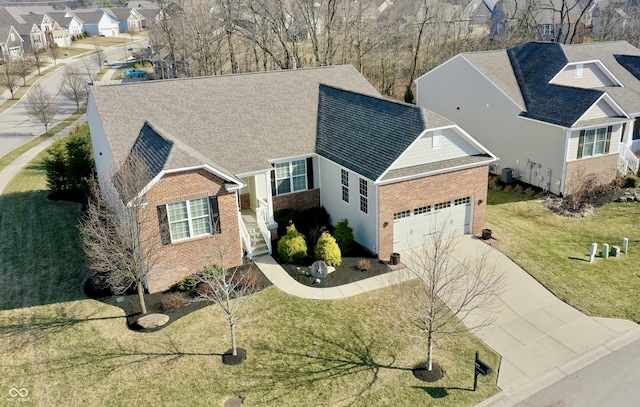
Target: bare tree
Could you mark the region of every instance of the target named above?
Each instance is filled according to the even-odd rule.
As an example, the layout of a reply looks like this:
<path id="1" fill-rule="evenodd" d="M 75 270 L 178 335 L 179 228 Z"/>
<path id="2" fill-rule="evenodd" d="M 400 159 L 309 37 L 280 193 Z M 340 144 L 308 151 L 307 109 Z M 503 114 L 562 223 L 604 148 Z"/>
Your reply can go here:
<path id="1" fill-rule="evenodd" d="M 23 80 L 23 85 L 26 86 L 26 78 L 31 72 L 31 70 L 34 64 L 32 56 L 28 55 L 23 55 L 21 58 L 15 61 L 15 70 Z"/>
<path id="2" fill-rule="evenodd" d="M 96 184 L 92 187 L 89 199 L 79 227 L 83 246 L 92 275 L 98 281 L 107 285 L 115 294 L 122 294 L 135 287 L 138 297 L 141 314 L 147 313 L 144 295 L 144 282 L 148 272 L 153 266 L 158 258 L 162 242 L 159 232 L 151 232 L 153 224 L 157 224 L 157 214 L 146 206 L 146 196 L 143 189 L 151 179 L 151 173 L 144 160 L 132 152 L 113 176 L 100 187 Z"/>
<path id="3" fill-rule="evenodd" d="M 77 111 L 78 113 L 80 110 L 80 104 L 86 100 L 88 94 L 87 89 L 88 84 L 84 74 L 83 74 L 77 69 L 67 65 L 64 70 L 62 79 L 60 85 L 60 94 L 76 103 Z"/>
<path id="4" fill-rule="evenodd" d="M 36 48 L 32 48 L 31 53 L 35 65 L 38 71 L 38 75 L 41 75 L 41 67 L 43 66 L 47 59 L 46 53 L 47 49 L 46 47 L 38 47 Z"/>
<path id="5" fill-rule="evenodd" d="M 258 274 L 251 264 L 248 270 L 239 266 L 227 269 L 214 265 L 210 265 L 205 268 L 204 272 L 196 276 L 197 286 L 197 294 L 193 301 L 206 301 L 218 305 L 225 315 L 230 329 L 231 343 L 230 356 L 238 357 L 238 349 L 236 339 L 236 326 L 243 321 L 244 313 L 253 299 L 252 294 L 258 289 Z M 224 256 L 220 250 L 220 264 L 222 264 Z M 245 357 L 241 353 L 239 363 Z"/>
<path id="6" fill-rule="evenodd" d="M 453 258 L 457 247 L 458 239 L 451 227 L 441 227 L 449 222 L 445 222 L 434 227 L 435 232 L 425 238 L 421 245 L 410 252 L 409 259 L 405 261 L 408 267 L 404 271 L 417 280 L 415 284 L 399 284 L 394 287 L 397 307 L 391 310 L 390 322 L 398 328 L 400 333 L 409 337 L 426 342 L 427 370 L 432 371 L 434 348 L 440 338 L 462 333 L 485 326 L 491 322 L 491 311 L 496 296 L 504 287 L 504 278 L 488 260 L 488 252 L 474 254 L 470 253 L 462 262 Z"/>
<path id="7" fill-rule="evenodd" d="M 48 49 L 48 51 L 49 55 L 54 62 L 54 66 L 58 65 L 57 64 L 57 59 L 59 58 L 60 54 L 60 50 L 59 46 L 54 43 L 52 43 L 52 44 Z"/>
<path id="8" fill-rule="evenodd" d="M 1 79 L 1 83 L 3 87 L 10 91 L 11 99 L 14 99 L 14 93 L 18 86 L 19 76 L 16 71 L 14 61 L 6 61 L 3 67 L 2 75 Z"/>
<path id="9" fill-rule="evenodd" d="M 92 63 L 97 67 L 98 73 L 102 72 L 102 68 L 105 63 L 104 56 L 105 58 L 105 53 L 103 49 L 101 48 L 96 44 L 94 47 L 94 51 L 90 58 Z"/>
<path id="10" fill-rule="evenodd" d="M 58 111 L 58 107 L 55 103 L 52 96 L 43 88 L 42 88 L 38 82 L 30 88 L 27 98 L 26 111 L 32 116 L 39 120 L 45 127 L 45 133 L 48 133 L 48 128 L 52 123 Z"/>

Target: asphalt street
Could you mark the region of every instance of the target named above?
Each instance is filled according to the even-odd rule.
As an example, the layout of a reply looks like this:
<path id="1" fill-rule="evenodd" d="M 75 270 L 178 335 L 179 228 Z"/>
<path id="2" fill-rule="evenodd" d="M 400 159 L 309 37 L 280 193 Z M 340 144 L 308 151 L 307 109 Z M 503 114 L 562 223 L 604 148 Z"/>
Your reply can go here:
<path id="1" fill-rule="evenodd" d="M 517 404 L 518 407 L 633 407 L 640 405 L 640 341 L 635 341 L 569 376 Z"/>
<path id="2" fill-rule="evenodd" d="M 26 110 L 27 97 L 25 96 L 12 107 L 0 115 L 0 157 L 44 133 L 44 127 L 41 122 L 29 115 Z M 66 98 L 59 94 L 60 86 L 64 72 L 64 66 L 42 77 L 38 82 L 49 94 L 54 95 L 54 100 L 59 109 L 52 126 L 62 121 L 76 110 L 75 102 Z M 57 60 L 58 64 L 73 67 L 82 72 L 86 71 L 86 65 L 91 63 L 91 56 L 87 56 L 68 60 Z M 115 61 L 124 57 L 126 52 L 125 46 L 105 48 L 103 57 L 109 61 Z M 142 43 L 137 41 L 134 46 L 140 49 Z"/>

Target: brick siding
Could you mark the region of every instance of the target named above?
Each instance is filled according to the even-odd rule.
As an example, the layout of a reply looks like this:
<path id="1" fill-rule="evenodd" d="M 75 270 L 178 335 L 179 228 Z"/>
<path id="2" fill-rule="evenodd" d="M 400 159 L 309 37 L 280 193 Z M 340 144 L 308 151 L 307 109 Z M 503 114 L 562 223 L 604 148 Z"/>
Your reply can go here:
<path id="1" fill-rule="evenodd" d="M 310 190 L 272 197 L 272 199 L 274 212 L 278 210 L 291 208 L 301 211 L 320 206 L 320 189 L 313 189 Z"/>
<path id="2" fill-rule="evenodd" d="M 206 265 L 223 263 L 224 268 L 242 264 L 242 256 L 239 230 L 237 200 L 236 193 L 227 193 L 222 179 L 202 169 L 164 175 L 147 193 L 148 210 L 149 226 L 141 233 L 143 242 L 148 238 L 151 243 L 159 246 L 158 259 L 147 275 L 148 288 L 150 293 L 166 290 L 186 276 L 202 270 Z M 207 196 L 217 196 L 220 216 L 221 233 L 216 235 L 208 235 L 182 241 L 163 246 L 161 242 L 157 206 L 189 199 L 201 198 Z"/>
<path id="3" fill-rule="evenodd" d="M 473 226 L 472 233 L 480 236 L 486 220 L 487 180 L 488 182 L 488 165 L 475 168 L 468 169 L 380 186 L 379 207 L 379 224 L 380 236 L 379 259 L 388 259 L 393 250 L 393 214 L 399 212 L 460 198 L 471 196 L 473 208 Z"/>

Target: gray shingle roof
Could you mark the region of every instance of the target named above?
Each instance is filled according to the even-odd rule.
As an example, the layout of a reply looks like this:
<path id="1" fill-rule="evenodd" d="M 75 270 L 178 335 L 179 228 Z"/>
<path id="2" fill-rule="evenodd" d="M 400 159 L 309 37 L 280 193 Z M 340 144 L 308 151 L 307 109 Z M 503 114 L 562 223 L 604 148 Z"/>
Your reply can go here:
<path id="1" fill-rule="evenodd" d="M 548 83 L 557 73 L 561 71 L 568 61 L 559 43 L 547 43 L 531 42 L 506 50 L 526 105 L 526 111 L 522 112 L 522 116 L 570 128 L 605 92 L 599 90 L 576 88 L 550 84 Z"/>
<path id="2" fill-rule="evenodd" d="M 425 129 L 453 125 L 450 121 L 429 111 L 407 104 L 346 91 L 321 84 L 318 111 L 318 132 L 316 146 L 316 153 L 333 161 L 374 181 L 378 179 Z"/>
<path id="3" fill-rule="evenodd" d="M 122 163 L 147 121 L 156 129 L 161 129 L 164 136 L 182 148 L 172 148 L 163 168 L 172 169 L 198 164 L 209 164 L 231 175 L 239 175 L 271 169 L 270 159 L 308 155 L 315 151 L 316 131 L 318 120 L 318 88 L 321 83 L 373 96 L 380 96 L 373 86 L 351 66 L 335 66 L 330 67 L 197 78 L 189 78 L 95 87 L 91 90 L 91 97 L 94 101 L 115 160 Z"/>

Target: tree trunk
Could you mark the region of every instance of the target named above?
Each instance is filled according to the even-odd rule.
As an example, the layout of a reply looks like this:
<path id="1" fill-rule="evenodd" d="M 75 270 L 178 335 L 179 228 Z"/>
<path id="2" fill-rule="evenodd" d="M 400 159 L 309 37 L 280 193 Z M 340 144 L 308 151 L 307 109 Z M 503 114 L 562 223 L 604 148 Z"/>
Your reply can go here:
<path id="1" fill-rule="evenodd" d="M 429 333 L 428 338 L 428 346 L 427 365 L 427 369 L 428 371 L 432 371 L 433 348 L 433 342 L 431 333 Z"/>
<path id="2" fill-rule="evenodd" d="M 136 285 L 139 303 L 142 315 L 146 315 L 147 314 L 146 303 L 145 303 L 143 286 L 141 282 L 137 282 Z"/>
<path id="3" fill-rule="evenodd" d="M 232 354 L 233 356 L 237 356 L 237 348 L 235 330 L 235 324 L 232 322 L 230 322 L 231 341 L 232 343 Z"/>

